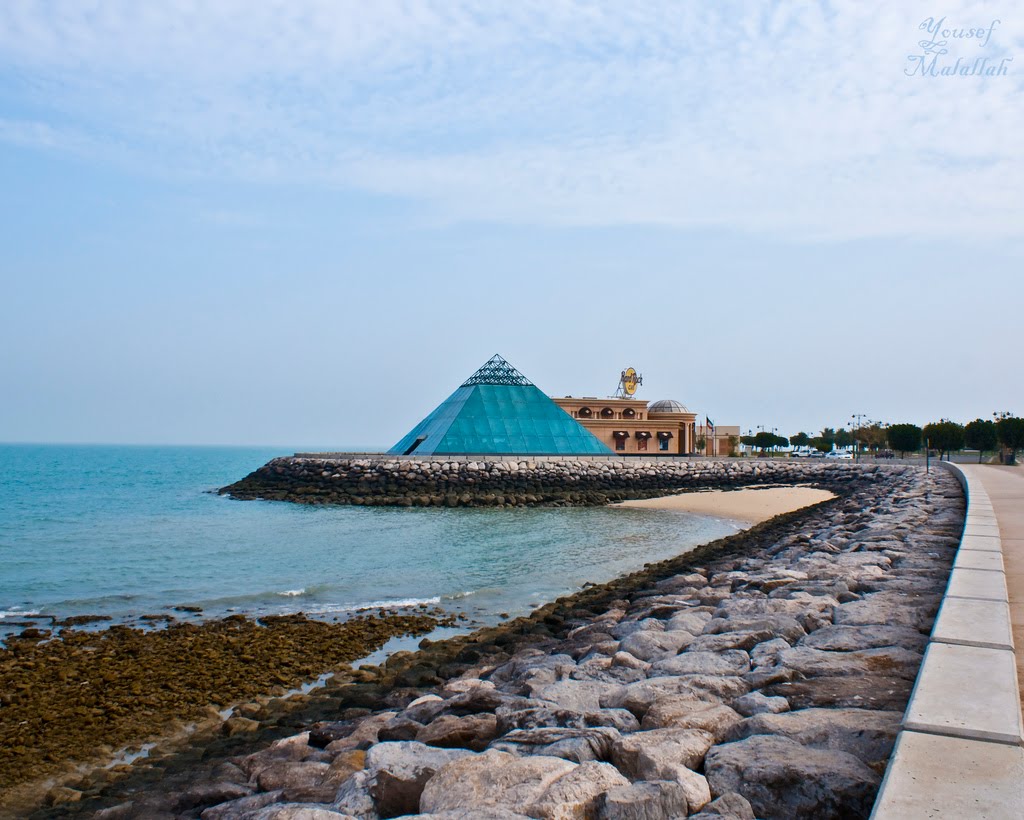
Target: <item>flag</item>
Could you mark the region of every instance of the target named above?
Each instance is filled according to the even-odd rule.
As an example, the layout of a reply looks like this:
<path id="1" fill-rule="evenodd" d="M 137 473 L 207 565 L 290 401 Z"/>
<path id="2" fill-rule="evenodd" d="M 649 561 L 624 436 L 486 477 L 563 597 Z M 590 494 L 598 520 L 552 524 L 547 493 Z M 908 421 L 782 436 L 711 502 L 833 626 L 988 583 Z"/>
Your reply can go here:
<path id="1" fill-rule="evenodd" d="M 706 415 L 706 426 L 712 430 L 716 427 Z"/>

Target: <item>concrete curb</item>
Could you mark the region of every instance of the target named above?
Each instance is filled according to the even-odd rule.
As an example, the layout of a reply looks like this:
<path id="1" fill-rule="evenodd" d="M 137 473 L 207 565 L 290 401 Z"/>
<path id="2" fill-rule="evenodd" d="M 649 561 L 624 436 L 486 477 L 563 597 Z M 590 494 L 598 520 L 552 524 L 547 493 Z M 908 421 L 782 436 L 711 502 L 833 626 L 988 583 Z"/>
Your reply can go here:
<path id="1" fill-rule="evenodd" d="M 913 817 L 956 817 L 1019 818 L 1024 803 L 1024 733 L 998 522 L 984 486 L 953 463 L 939 462 L 960 482 L 967 498 L 967 516 L 956 560 L 876 803 L 871 816 L 877 820 Z"/>

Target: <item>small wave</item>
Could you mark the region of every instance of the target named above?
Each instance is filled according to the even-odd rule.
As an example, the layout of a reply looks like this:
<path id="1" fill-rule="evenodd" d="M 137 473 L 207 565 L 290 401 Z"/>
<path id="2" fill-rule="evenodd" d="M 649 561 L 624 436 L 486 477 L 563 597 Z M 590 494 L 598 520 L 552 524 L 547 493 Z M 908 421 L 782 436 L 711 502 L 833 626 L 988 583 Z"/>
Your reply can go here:
<path id="1" fill-rule="evenodd" d="M 351 612 L 366 609 L 389 609 L 413 607 L 423 605 L 437 604 L 441 602 L 441 596 L 436 596 L 429 598 L 411 598 L 375 601 L 344 605 L 328 606 L 317 608 L 310 608 L 305 611 L 310 614 L 325 614 Z"/>
<path id="2" fill-rule="evenodd" d="M 470 590 L 454 593 L 444 596 L 445 600 L 459 600 L 470 596 L 474 594 L 475 590 Z"/>
<path id="3" fill-rule="evenodd" d="M 275 593 L 278 595 L 284 597 L 297 597 L 306 594 L 306 588 L 299 588 L 301 589 L 289 590 L 282 591 Z"/>
<path id="4" fill-rule="evenodd" d="M 40 612 L 36 610 L 23 610 L 16 608 L 6 610 L 0 610 L 0 620 L 9 617 L 13 617 L 18 618 L 38 616 Z"/>

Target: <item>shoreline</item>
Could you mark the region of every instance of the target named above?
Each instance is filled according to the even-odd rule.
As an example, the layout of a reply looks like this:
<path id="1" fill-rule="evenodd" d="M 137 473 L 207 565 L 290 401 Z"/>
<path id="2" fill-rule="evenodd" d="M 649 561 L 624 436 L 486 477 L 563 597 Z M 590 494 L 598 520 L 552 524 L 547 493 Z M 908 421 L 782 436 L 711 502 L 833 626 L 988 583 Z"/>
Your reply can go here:
<path id="1" fill-rule="evenodd" d="M 782 498 L 801 500 L 795 513 L 783 513 L 771 521 L 691 549 L 675 557 L 650 564 L 639 570 L 547 603 L 531 614 L 497 626 L 484 627 L 471 635 L 441 641 L 423 640 L 419 652 L 402 650 L 395 653 L 374 670 L 363 668 L 347 675 L 339 675 L 328 684 L 297 699 L 282 711 L 309 715 L 309 720 L 325 719 L 324 709 L 333 709 L 340 699 L 342 704 L 349 703 L 348 712 L 384 707 L 383 698 L 398 698 L 397 705 L 406 697 L 397 694 L 410 688 L 430 687 L 459 674 L 469 661 L 499 647 L 515 648 L 545 641 L 566 620 L 566 611 L 575 606 L 598 611 L 600 600 L 618 596 L 631 597 L 627 590 L 646 587 L 651 579 L 682 570 L 689 565 L 710 560 L 719 553 L 739 550 L 748 537 L 756 540 L 802 520 L 813 512 L 805 506 L 822 504 L 797 491 L 805 488 L 777 488 L 782 492 L 773 494 L 776 504 Z M 126 777 L 129 782 L 143 776 L 136 767 L 123 767 L 91 785 L 86 777 L 73 784 L 89 796 L 105 791 L 115 778 Z M 713 511 L 701 510 L 699 514 L 722 514 L 722 498 L 743 498 L 743 491 L 719 492 L 690 493 L 683 497 L 705 496 L 702 502 L 715 505 Z M 257 737 L 235 737 L 236 750 L 252 743 L 268 742 L 281 735 L 271 718 L 270 729 L 261 730 Z M 192 751 L 206 743 L 212 748 L 223 742 L 222 732 L 214 732 L 212 739 L 197 734 L 185 744 Z M 143 766 L 162 766 L 166 751 L 151 761 L 142 761 Z M 652 508 L 681 497 L 669 496 L 652 500 Z M 348 691 L 354 687 L 369 694 L 352 698 Z M 242 704 L 254 718 L 260 716 L 252 704 Z M 428 673 L 423 665 L 436 667 L 436 674 Z M 73 806 L 61 804 L 61 811 L 74 811 Z M 872 477 L 865 476 L 864 483 L 873 484 Z M 287 723 L 296 726 L 297 715 Z M 766 493 L 763 488 L 747 492 Z M 191 765 L 199 766 L 198 760 L 194 758 Z M 838 497 L 826 492 L 828 498 Z"/>
<path id="2" fill-rule="evenodd" d="M 622 501 L 608 505 L 614 508 L 647 509 L 663 511 L 684 512 L 699 515 L 707 515 L 744 523 L 750 526 L 767 521 L 779 515 L 796 511 L 835 498 L 835 492 L 807 486 L 786 486 L 761 488 L 717 489 L 667 495 L 653 498 Z"/>

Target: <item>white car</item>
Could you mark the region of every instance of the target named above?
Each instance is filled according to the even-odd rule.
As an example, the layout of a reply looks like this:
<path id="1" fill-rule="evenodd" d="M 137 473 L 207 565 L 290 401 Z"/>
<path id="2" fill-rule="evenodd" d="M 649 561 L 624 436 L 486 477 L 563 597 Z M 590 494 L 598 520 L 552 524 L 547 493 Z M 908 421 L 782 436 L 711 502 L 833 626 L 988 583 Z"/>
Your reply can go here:
<path id="1" fill-rule="evenodd" d="M 844 451 L 832 450 L 826 454 L 826 458 L 849 460 L 853 460 L 853 456 L 850 452 Z"/>

